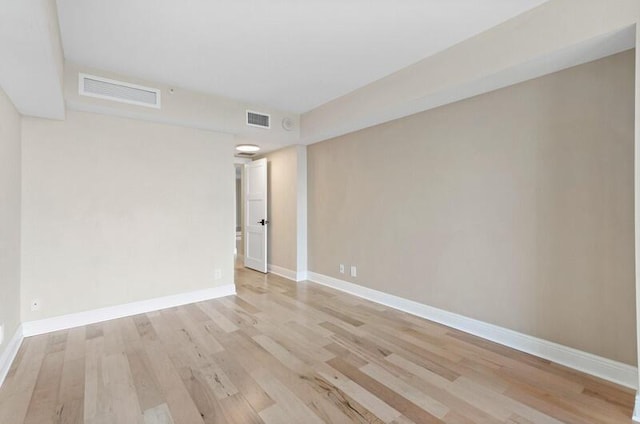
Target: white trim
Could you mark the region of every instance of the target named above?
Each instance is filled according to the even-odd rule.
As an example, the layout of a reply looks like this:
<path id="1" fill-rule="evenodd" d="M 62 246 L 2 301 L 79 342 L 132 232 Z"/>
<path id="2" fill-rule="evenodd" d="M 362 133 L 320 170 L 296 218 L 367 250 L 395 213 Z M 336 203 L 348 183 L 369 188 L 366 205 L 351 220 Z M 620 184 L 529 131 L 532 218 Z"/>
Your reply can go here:
<path id="1" fill-rule="evenodd" d="M 236 294 L 235 284 L 228 284 L 222 286 L 184 293 L 108 307 L 33 321 L 26 322 L 22 325 L 25 337 L 56 331 L 139 314 L 177 306 Z"/>
<path id="2" fill-rule="evenodd" d="M 295 148 L 297 156 L 296 161 L 297 164 L 296 177 L 296 246 L 297 255 L 296 261 L 298 270 L 307 270 L 308 266 L 307 243 L 307 186 L 307 146 L 300 145 Z M 299 274 L 297 281 L 306 280 L 306 271 L 302 279 Z"/>
<path id="3" fill-rule="evenodd" d="M 161 108 L 161 90 L 159 89 L 106 78 L 80 72 L 78 75 L 78 87 L 80 95 L 129 104 L 154 108 L 159 109 Z M 152 104 L 138 101 L 125 99 L 118 97 L 93 93 L 85 91 L 84 85 L 83 83 L 85 79 L 89 79 L 115 85 L 118 85 L 134 89 L 155 93 L 156 95 L 156 103 Z"/>
<path id="4" fill-rule="evenodd" d="M 635 122 L 634 145 L 634 204 L 635 208 L 634 219 L 635 266 L 635 288 L 636 310 L 636 339 L 638 362 L 640 366 L 640 124 L 640 73 L 640 53 L 637 48 L 640 47 L 640 32 L 637 24 L 633 26 L 635 39 L 634 43 L 636 47 L 635 54 Z M 640 394 L 636 394 L 633 416 L 634 421 L 640 421 Z"/>
<path id="5" fill-rule="evenodd" d="M 5 379 L 16 356 L 24 338 L 22 324 L 16 330 L 14 334 L 7 344 L 4 350 L 0 356 L 0 385 L 1 387 Z"/>
<path id="6" fill-rule="evenodd" d="M 306 271 L 298 271 L 297 274 L 297 280 L 295 281 L 299 282 L 308 280 L 308 271 L 304 270 Z"/>
<path id="7" fill-rule="evenodd" d="M 250 158 L 246 158 L 234 156 L 234 165 L 243 165 L 252 161 L 252 159 Z"/>
<path id="8" fill-rule="evenodd" d="M 324 275 L 309 271 L 308 276 L 309 280 L 344 292 L 421 317 L 483 338 L 557 363 L 613 382 L 630 388 L 637 389 L 638 381 L 638 369 L 633 366 L 612 360 L 518 332 L 406 299 Z"/>
<path id="9" fill-rule="evenodd" d="M 634 409 L 632 417 L 632 420 L 636 422 L 640 422 L 640 394 L 636 394 L 635 400 Z"/>
<path id="10" fill-rule="evenodd" d="M 297 272 L 286 268 L 271 264 L 268 264 L 268 272 L 269 272 L 287 279 L 297 282 L 303 281 L 307 279 L 307 271 L 299 271 Z"/>
<path id="11" fill-rule="evenodd" d="M 282 277 L 293 281 L 297 281 L 297 273 L 294 271 L 286 268 L 271 264 L 268 264 L 268 272 L 269 272 Z"/>

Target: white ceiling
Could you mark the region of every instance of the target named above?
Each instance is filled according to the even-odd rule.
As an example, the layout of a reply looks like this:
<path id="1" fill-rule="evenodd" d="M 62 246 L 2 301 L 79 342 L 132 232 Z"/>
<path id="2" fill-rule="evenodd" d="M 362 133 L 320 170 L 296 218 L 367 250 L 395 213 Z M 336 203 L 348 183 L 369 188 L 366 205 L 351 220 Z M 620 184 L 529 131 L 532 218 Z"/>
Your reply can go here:
<path id="1" fill-rule="evenodd" d="M 43 0 L 31 0 L 27 1 L 1 1 L 0 6 L 0 55 L 2 62 L 0 69 L 0 85 L 21 114 L 54 119 L 64 119 L 65 111 L 62 89 L 62 76 L 63 60 L 58 28 L 55 5 L 53 1 Z"/>
<path id="2" fill-rule="evenodd" d="M 66 59 L 83 65 L 299 113 L 305 112 L 414 63 L 540 4 L 546 0 L 214 0 L 57 0 L 62 42 Z"/>

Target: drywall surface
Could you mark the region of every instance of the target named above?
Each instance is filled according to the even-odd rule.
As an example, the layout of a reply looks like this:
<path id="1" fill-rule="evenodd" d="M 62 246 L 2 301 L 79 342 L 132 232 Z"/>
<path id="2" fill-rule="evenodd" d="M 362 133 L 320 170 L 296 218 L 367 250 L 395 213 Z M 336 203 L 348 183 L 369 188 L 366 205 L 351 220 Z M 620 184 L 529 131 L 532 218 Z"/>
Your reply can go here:
<path id="1" fill-rule="evenodd" d="M 77 65 L 66 61 L 64 72 L 64 95 L 67 108 L 72 110 L 97 113 L 200 129 L 236 135 L 236 144 L 251 143 L 259 144 L 264 151 L 280 148 L 297 141 L 299 137 L 299 118 L 297 114 L 276 110 L 265 105 L 247 103 L 211 94 L 200 93 L 164 84 Z M 79 73 L 85 73 L 96 76 L 158 89 L 161 91 L 161 109 L 143 107 L 92 97 L 79 95 Z M 267 130 L 246 125 L 246 110 L 270 114 L 271 129 Z M 282 128 L 281 122 L 285 117 L 293 121 L 293 130 L 289 131 Z"/>
<path id="2" fill-rule="evenodd" d="M 14 334 L 20 325 L 20 230 L 21 208 L 21 145 L 20 141 L 21 117 L 5 93 L 0 88 L 0 324 L 4 324 L 5 340 L 0 346 L 0 357 L 6 347 L 9 340 Z"/>
<path id="3" fill-rule="evenodd" d="M 61 122 L 25 117 L 22 127 L 23 146 L 22 295 L 22 319 L 28 321 L 233 283 L 234 215 L 234 185 L 233 140 L 231 136 L 213 132 L 81 112 L 68 111 L 66 120 Z M 31 301 L 40 300 L 39 310 L 31 311 Z M 215 269 L 221 269 L 222 278 L 215 279 Z"/>
<path id="4" fill-rule="evenodd" d="M 493 92 L 309 146 L 308 150 L 309 270 L 369 287 L 626 363 L 636 364 L 636 337 L 634 265 L 634 51 L 629 51 Z M 358 266 L 357 279 L 337 272 L 339 263 Z"/>
<path id="5" fill-rule="evenodd" d="M 401 70 L 331 101 L 303 114 L 301 118 L 301 138 L 306 144 L 330 138 L 407 115 L 431 108 L 433 104 L 441 104 L 469 96 L 468 92 L 486 92 L 488 87 L 504 87 L 514 81 L 525 81 L 521 77 L 534 73 L 541 76 L 552 71 L 537 73 L 536 68 L 558 70 L 566 68 L 566 62 L 584 63 L 583 58 L 597 54 L 591 60 L 605 56 L 598 54 L 597 50 L 605 50 L 612 54 L 618 51 L 615 47 L 601 44 L 602 38 L 637 24 L 640 16 L 640 3 L 634 0 L 553 0 L 531 10 Z"/>

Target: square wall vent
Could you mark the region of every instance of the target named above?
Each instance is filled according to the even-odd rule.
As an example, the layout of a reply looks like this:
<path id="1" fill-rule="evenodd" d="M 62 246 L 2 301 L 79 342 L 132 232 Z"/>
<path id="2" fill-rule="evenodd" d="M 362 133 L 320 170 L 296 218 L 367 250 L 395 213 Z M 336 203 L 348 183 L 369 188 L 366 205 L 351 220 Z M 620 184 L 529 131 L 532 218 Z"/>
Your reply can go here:
<path id="1" fill-rule="evenodd" d="M 270 116 L 271 115 L 252 111 L 248 110 L 246 112 L 246 122 L 248 126 L 259 127 L 259 128 L 270 129 Z"/>
<path id="2" fill-rule="evenodd" d="M 150 107 L 159 109 L 161 106 L 160 100 L 161 94 L 159 89 L 148 87 L 81 73 L 79 75 L 79 94 L 86 96 L 98 98 L 136 105 Z"/>

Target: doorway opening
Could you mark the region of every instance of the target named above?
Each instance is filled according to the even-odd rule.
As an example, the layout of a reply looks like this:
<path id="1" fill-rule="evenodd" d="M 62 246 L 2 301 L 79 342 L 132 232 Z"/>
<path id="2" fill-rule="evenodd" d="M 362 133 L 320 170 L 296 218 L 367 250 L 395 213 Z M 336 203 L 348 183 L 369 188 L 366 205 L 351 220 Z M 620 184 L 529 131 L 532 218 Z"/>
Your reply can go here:
<path id="1" fill-rule="evenodd" d="M 267 241 L 269 220 L 267 216 L 268 210 L 268 169 L 266 157 L 249 162 L 235 165 L 235 238 L 234 258 L 236 267 L 246 267 L 264 273 L 268 273 L 268 245 Z"/>
<path id="2" fill-rule="evenodd" d="M 243 179 L 243 164 L 235 164 L 235 235 L 234 258 L 235 267 L 243 267 L 244 257 L 244 224 Z"/>

